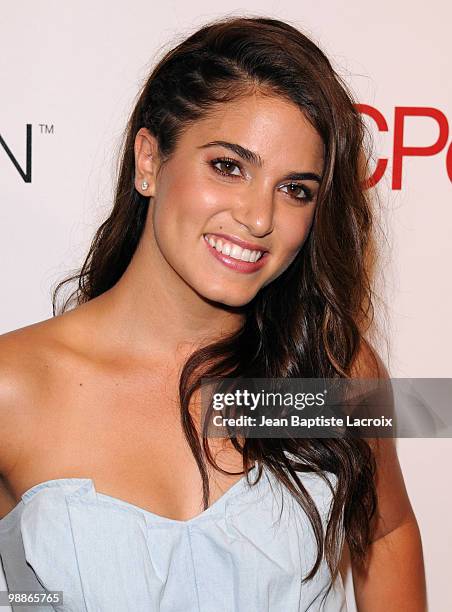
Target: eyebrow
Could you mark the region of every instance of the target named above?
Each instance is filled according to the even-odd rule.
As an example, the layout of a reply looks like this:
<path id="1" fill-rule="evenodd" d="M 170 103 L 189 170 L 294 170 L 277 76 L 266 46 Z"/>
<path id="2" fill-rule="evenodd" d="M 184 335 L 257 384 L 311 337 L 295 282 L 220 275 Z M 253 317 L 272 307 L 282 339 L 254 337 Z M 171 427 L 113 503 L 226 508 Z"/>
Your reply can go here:
<path id="1" fill-rule="evenodd" d="M 238 144 L 220 140 L 215 140 L 199 146 L 197 147 L 200 149 L 216 146 L 221 146 L 230 150 L 237 154 L 240 157 L 251 164 L 260 168 L 263 166 L 263 159 L 256 153 Z M 313 172 L 290 172 L 281 180 L 312 180 L 318 182 L 320 185 L 321 179 L 319 175 Z"/>

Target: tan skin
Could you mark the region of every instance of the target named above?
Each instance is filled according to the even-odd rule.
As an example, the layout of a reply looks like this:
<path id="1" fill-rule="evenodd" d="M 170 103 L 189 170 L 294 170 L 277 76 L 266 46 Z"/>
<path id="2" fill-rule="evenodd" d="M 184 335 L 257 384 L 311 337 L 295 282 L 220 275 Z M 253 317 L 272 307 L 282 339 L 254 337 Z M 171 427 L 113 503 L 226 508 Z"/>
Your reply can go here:
<path id="1" fill-rule="evenodd" d="M 265 286 L 284 271 L 302 247 L 313 220 L 319 184 L 314 180 L 284 180 L 289 172 L 311 172 L 321 176 L 323 169 L 323 145 L 320 137 L 296 106 L 282 99 L 255 94 L 220 106 L 215 113 L 191 126 L 182 136 L 170 161 L 161 165 L 156 140 L 144 127 L 135 138 L 135 188 L 152 199 L 142 239 L 126 272 L 114 287 L 97 298 L 59 316 L 8 333 L 0 336 L 0 429 L 2 436 L 0 455 L 0 517 L 5 516 L 19 501 L 24 491 L 39 483 L 56 478 L 91 477 L 97 490 L 168 518 L 188 520 L 203 511 L 200 473 L 180 426 L 177 390 L 178 375 L 187 356 L 200 345 L 240 327 L 242 314 L 223 306 L 244 306 Z M 392 445 L 381 453 L 379 491 L 382 519 L 377 523 L 368 579 L 354 571 L 356 595 L 360 612 L 425 610 L 421 540 Z M 266 265 L 252 274 L 241 274 L 226 267 L 209 253 L 202 234 L 224 232 L 258 244 L 270 251 Z M 212 504 L 242 477 L 242 456 L 223 440 L 211 444 L 219 466 L 236 474 L 231 476 L 210 472 Z M 261 156 L 262 166 L 255 165 L 224 146 L 202 146 L 216 140 L 240 144 Z M 356 375 L 368 376 L 369 349 L 364 346 L 357 360 Z M 235 163 L 213 162 L 217 157 L 231 157 Z M 387 551 L 390 543 L 399 562 Z M 307 189 L 312 192 L 313 201 L 306 201 Z M 142 181 L 147 180 L 149 187 L 143 191 Z"/>

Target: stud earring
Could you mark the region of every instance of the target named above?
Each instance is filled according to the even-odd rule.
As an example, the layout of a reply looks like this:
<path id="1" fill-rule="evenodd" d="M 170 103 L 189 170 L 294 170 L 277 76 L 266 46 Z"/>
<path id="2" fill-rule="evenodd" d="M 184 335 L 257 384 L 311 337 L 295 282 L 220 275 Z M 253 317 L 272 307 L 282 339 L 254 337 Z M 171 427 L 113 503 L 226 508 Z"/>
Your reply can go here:
<path id="1" fill-rule="evenodd" d="M 143 190 L 147 190 L 147 189 L 149 186 L 149 184 L 144 180 L 141 185 L 141 186 Z"/>

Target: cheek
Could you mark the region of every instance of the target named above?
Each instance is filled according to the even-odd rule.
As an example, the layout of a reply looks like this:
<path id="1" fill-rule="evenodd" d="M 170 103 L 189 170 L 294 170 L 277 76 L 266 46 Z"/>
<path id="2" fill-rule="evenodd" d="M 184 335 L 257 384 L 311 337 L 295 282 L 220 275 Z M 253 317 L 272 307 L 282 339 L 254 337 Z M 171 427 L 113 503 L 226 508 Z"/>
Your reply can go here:
<path id="1" fill-rule="evenodd" d="M 188 173 L 181 173 L 159 189 L 158 198 L 154 201 L 155 207 L 154 215 L 156 232 L 165 234 L 176 229 L 181 237 L 186 240 L 195 239 L 209 228 L 208 223 L 210 217 L 222 208 L 222 198 L 218 191 L 209 181 L 197 176 L 193 176 Z"/>
<path id="2" fill-rule="evenodd" d="M 281 232 L 281 239 L 283 247 L 282 247 L 289 259 L 293 259 L 298 253 L 303 246 L 309 233 L 313 218 L 313 213 L 308 216 L 306 216 L 301 219 L 293 219 L 291 223 L 286 223 Z"/>

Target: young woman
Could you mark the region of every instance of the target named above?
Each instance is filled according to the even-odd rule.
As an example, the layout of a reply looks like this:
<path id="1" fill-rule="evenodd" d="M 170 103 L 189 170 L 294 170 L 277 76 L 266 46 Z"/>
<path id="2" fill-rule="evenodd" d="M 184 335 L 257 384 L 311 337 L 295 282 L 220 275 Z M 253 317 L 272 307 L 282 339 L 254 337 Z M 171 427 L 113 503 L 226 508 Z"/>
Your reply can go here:
<path id="1" fill-rule="evenodd" d="M 59 312 L 52 318 L 1 336 L 1 492 L 0 551 L 9 590 L 63 590 L 63 602 L 52 607 L 63 611 L 262 611 L 346 610 L 339 564 L 344 545 L 350 550 L 359 612 L 425 611 L 425 586 L 420 535 L 391 440 L 349 439 L 207 439 L 201 432 L 198 404 L 201 376 L 375 378 L 389 376 L 365 335 L 371 323 L 372 290 L 366 265 L 372 240 L 372 207 L 364 183 L 363 124 L 349 92 L 319 48 L 295 27 L 274 19 L 233 17 L 208 24 L 165 54 L 145 83 L 127 126 L 113 210 L 98 230 L 79 276 L 78 287 Z"/>

